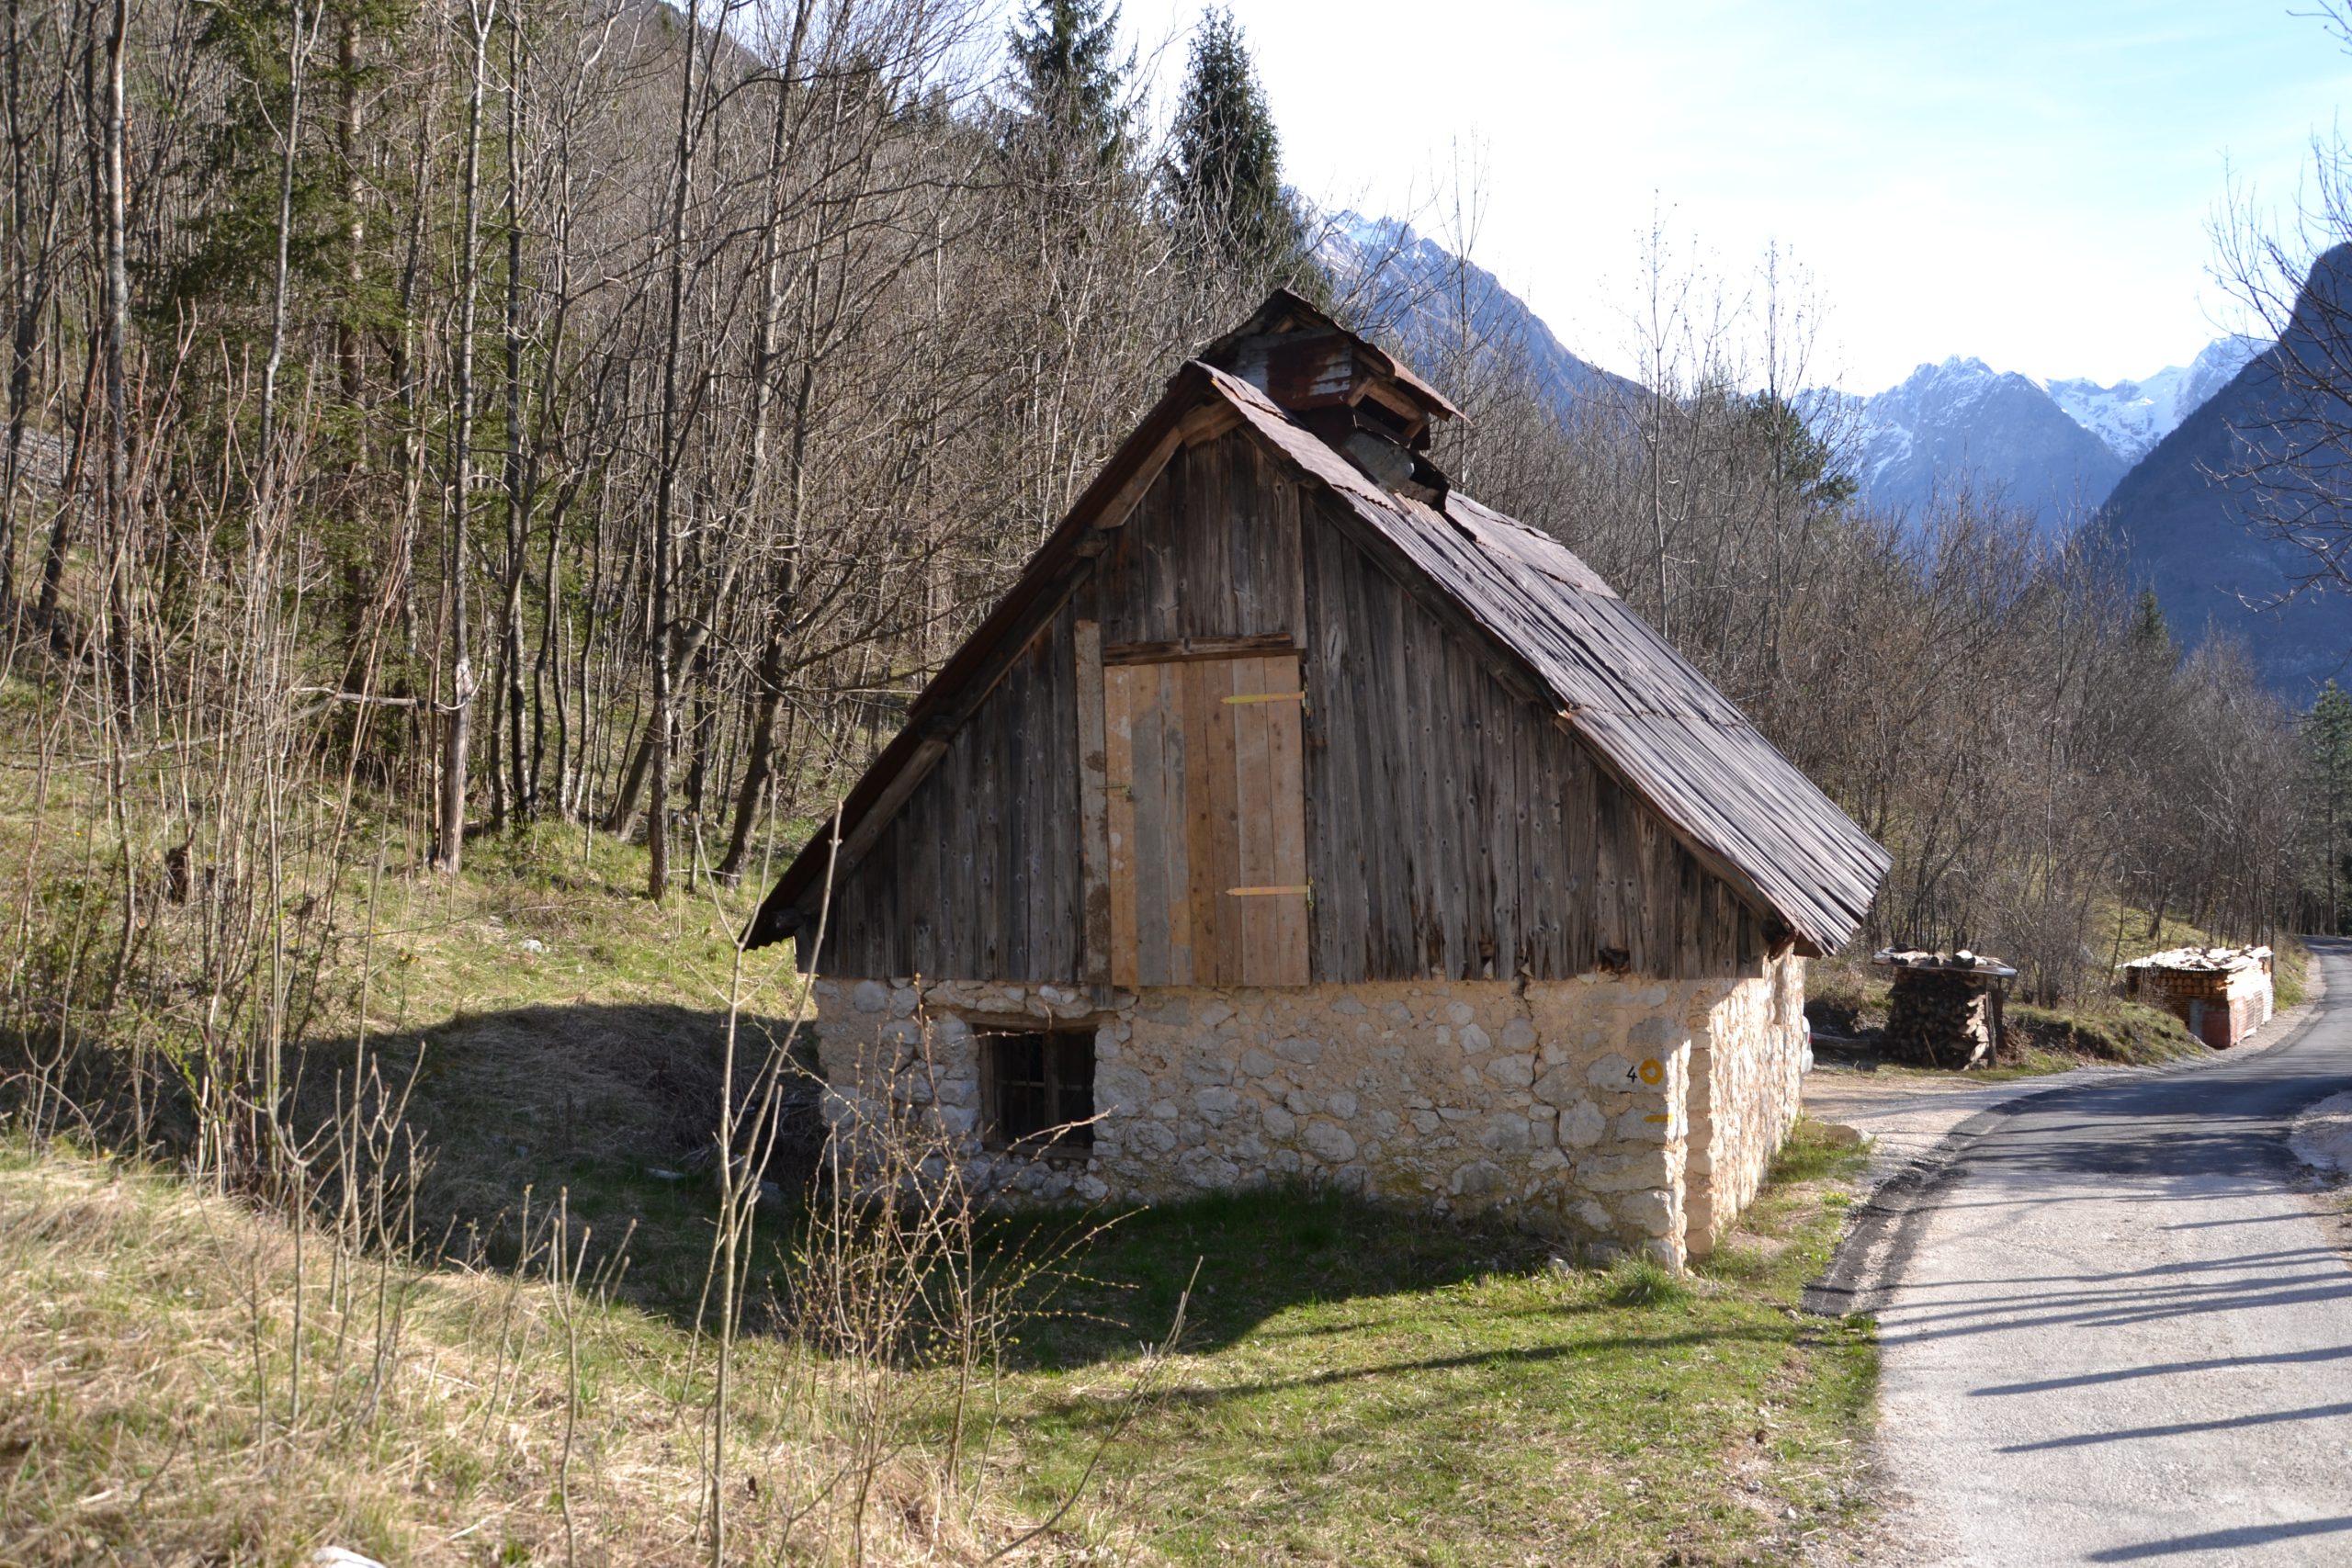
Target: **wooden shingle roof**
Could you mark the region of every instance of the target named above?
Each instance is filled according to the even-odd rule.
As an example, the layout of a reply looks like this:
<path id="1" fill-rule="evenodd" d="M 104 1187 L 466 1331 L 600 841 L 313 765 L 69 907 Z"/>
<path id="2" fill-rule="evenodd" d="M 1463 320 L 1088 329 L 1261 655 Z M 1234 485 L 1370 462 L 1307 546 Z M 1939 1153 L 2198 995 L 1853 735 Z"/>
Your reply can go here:
<path id="1" fill-rule="evenodd" d="M 1385 491 L 1250 383 L 1195 359 L 1180 369 L 1166 395 L 1045 544 L 1002 602 L 916 700 L 907 726 L 842 803 L 839 840 L 850 853 L 903 798 L 941 727 L 957 724 L 1072 584 L 1093 525 L 1147 482 L 1185 420 L 1219 404 L 1281 458 L 1343 504 L 1407 586 L 1448 602 L 1496 658 L 1556 702 L 1558 719 L 1662 819 L 1702 863 L 1815 953 L 1839 949 L 1860 922 L 1890 863 L 1889 856 L 1605 582 L 1558 541 L 1455 492 L 1437 506 Z M 803 903 L 824 883 L 832 856 L 831 835 L 820 832 L 785 873 L 746 934 L 754 947 L 793 932 Z"/>

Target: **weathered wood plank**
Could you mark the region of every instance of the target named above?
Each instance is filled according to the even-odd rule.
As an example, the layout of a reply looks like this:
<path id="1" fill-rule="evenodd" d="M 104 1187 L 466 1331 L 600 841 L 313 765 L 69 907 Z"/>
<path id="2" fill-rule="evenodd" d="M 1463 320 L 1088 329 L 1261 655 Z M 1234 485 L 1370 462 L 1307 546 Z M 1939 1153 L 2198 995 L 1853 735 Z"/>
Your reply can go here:
<path id="1" fill-rule="evenodd" d="M 1118 668 L 1104 671 L 1106 842 L 1111 927 L 1111 981 L 1114 986 L 1131 987 L 1139 984 L 1137 964 L 1137 903 L 1133 691 L 1138 673 L 1131 669 Z"/>
<path id="2" fill-rule="evenodd" d="M 1271 704 L 1252 703 L 1229 705 L 1233 740 L 1232 787 L 1239 807 L 1238 856 L 1231 886 L 1284 886 L 1273 855 L 1271 814 L 1273 806 L 1268 734 Z M 1227 914 L 1236 924 L 1237 978 L 1243 984 L 1268 985 L 1275 958 L 1274 912 L 1267 897 L 1227 898 Z M 1263 659 L 1235 661 L 1233 689 L 1235 695 L 1260 695 L 1267 690 Z"/>
<path id="3" fill-rule="evenodd" d="M 1245 880 L 1242 839 L 1250 798 L 1239 790 L 1237 754 L 1241 711 L 1223 699 L 1250 688 L 1257 660 L 1238 658 L 1186 666 L 1186 678 L 1200 686 L 1209 742 L 1198 774 L 1203 793 L 1209 797 L 1207 852 L 1211 868 L 1203 914 L 1213 929 L 1216 984 L 1240 983 L 1246 965 L 1243 926 L 1226 890 Z"/>
<path id="4" fill-rule="evenodd" d="M 1080 805 L 1080 823 L 1082 901 L 1081 974 L 1090 987 L 1110 985 L 1112 934 L 1105 693 L 1099 622 L 1089 620 L 1076 623 L 1073 629 L 1075 724 Z"/>
<path id="5" fill-rule="evenodd" d="M 1134 797 L 1132 814 L 1136 843 L 1136 984 L 1161 985 L 1178 983 L 1173 969 L 1167 826 L 1171 815 L 1169 789 L 1170 770 L 1164 754 L 1169 741 L 1159 668 L 1145 667 L 1137 670 L 1130 698 L 1134 750 Z"/>
<path id="6" fill-rule="evenodd" d="M 1216 806 L 1217 705 L 1209 698 L 1207 675 L 1223 670 L 1217 665 L 1180 664 L 1164 667 L 1169 683 L 1181 695 L 1176 712 L 1182 734 L 1184 809 L 1176 826 L 1182 850 L 1181 874 L 1188 940 L 1189 984 L 1219 984 L 1216 922 L 1220 895 L 1213 856 Z M 1171 883 L 1179 879 L 1178 868 L 1171 865 Z"/>
<path id="7" fill-rule="evenodd" d="M 1302 705 L 1283 703 L 1264 707 L 1268 729 L 1269 813 L 1275 886 L 1310 885 L 1307 863 Z M 1283 895 L 1272 899 L 1274 960 L 1262 984 L 1277 986 L 1301 986 L 1309 983 L 1309 895 Z M 1295 656 L 1264 659 L 1265 681 L 1270 692 L 1296 692 L 1302 689 L 1298 659 Z"/>
<path id="8" fill-rule="evenodd" d="M 1271 652 L 1289 651 L 1295 645 L 1290 632 L 1225 637 L 1197 637 L 1143 643 L 1104 644 L 1102 649 L 1102 660 L 1107 665 L 1144 664 L 1260 656 Z"/>

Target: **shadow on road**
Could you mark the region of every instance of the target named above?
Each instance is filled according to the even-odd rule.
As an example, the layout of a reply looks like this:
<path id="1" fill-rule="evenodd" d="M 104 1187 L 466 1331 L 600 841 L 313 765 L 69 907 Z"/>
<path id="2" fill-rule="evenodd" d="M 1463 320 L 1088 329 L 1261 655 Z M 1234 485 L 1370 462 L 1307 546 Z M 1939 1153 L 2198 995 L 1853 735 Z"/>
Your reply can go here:
<path id="1" fill-rule="evenodd" d="M 2192 1553 L 2240 1550 L 2275 1542 L 2352 1530 L 2352 1516 L 2247 1526 L 2091 1551 L 2086 1561 L 2096 1562 L 2138 1562 Z"/>

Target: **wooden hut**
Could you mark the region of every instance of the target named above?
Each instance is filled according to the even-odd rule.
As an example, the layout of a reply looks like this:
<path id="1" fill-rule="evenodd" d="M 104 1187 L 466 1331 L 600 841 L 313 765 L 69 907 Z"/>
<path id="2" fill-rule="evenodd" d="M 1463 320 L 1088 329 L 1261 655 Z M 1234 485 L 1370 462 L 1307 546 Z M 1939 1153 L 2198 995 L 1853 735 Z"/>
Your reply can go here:
<path id="1" fill-rule="evenodd" d="M 1286 1178 L 1329 1181 L 1448 1212 L 1500 1207 L 1528 1224 L 1676 1262 L 1705 1249 L 1754 1189 L 1799 1105 L 1804 960 L 1846 942 L 1887 866 L 1880 848 L 1562 544 L 1455 492 L 1426 456 L 1431 426 L 1457 411 L 1402 364 L 1285 291 L 1182 370 L 990 615 L 915 701 L 906 725 L 764 901 L 748 940 L 796 939 L 816 987 L 830 1115 L 922 1114 L 956 1138 L 971 1179 L 1009 1195 L 1137 1201 Z"/>

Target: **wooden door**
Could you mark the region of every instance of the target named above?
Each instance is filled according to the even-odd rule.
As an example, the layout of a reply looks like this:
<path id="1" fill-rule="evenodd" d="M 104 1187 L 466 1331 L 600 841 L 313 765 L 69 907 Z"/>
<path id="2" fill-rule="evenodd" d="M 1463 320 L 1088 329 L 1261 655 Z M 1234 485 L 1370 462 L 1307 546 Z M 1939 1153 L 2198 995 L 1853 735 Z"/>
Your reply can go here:
<path id="1" fill-rule="evenodd" d="M 1112 665 L 1104 670 L 1112 981 L 1114 985 L 1294 986 L 1308 984 L 1309 897 L 1304 809 L 1301 682 L 1298 656 L 1284 655 Z"/>

